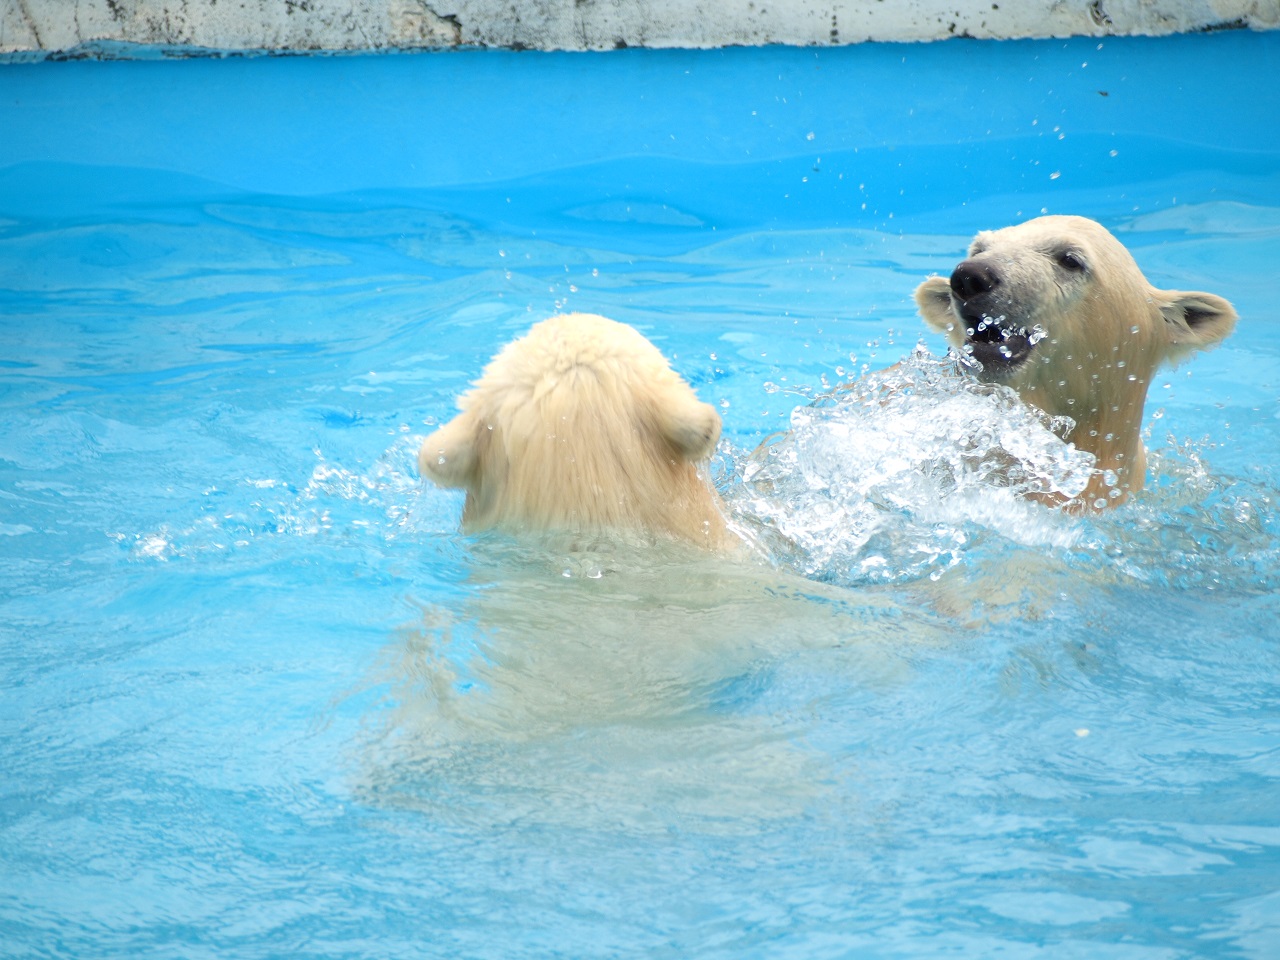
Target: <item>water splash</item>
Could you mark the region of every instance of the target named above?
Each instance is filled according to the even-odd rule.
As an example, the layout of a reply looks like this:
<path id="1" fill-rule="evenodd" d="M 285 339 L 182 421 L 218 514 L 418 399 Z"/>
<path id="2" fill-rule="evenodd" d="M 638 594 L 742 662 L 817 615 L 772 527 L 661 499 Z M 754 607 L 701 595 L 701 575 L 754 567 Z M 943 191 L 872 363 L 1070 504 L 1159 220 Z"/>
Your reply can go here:
<path id="1" fill-rule="evenodd" d="M 323 537 L 388 543 L 403 537 L 423 536 L 457 523 L 443 516 L 451 506 L 449 494 L 427 490 L 416 473 L 416 455 L 422 436 L 404 433 L 367 468 L 355 468 L 328 460 L 319 449 L 309 476 L 302 482 L 248 476 L 227 487 L 211 487 L 203 491 L 203 512 L 184 523 L 167 523 L 140 533 L 111 535 L 137 561 L 163 561 L 230 552 L 263 541 Z"/>
<path id="2" fill-rule="evenodd" d="M 1053 419 L 1023 403 L 1010 388 L 978 382 L 962 370 L 963 357 L 934 358 L 922 345 L 900 365 L 855 382 L 792 413 L 790 431 L 768 440 L 749 456 L 734 455 L 722 490 L 743 531 L 775 559 L 818 579 L 851 584 L 935 578 L 960 563 L 976 539 L 991 531 L 1022 545 L 1072 546 L 1079 536 L 1079 524 L 1060 512 L 1036 504 L 1034 497 L 1073 498 L 1083 491 L 1094 468 L 1094 458 L 1060 439 L 1073 425 L 1064 418 Z"/>
<path id="3" fill-rule="evenodd" d="M 1148 483 L 1142 494 L 1121 510 L 1094 517 L 1087 539 L 1091 551 L 1102 557 L 1127 579 L 1166 588 L 1230 594 L 1268 593 L 1280 588 L 1280 486 L 1272 468 L 1256 465 L 1245 478 L 1215 471 L 1210 463 L 1213 445 L 1210 441 L 1195 442 L 1168 435 L 1163 446 L 1148 450 Z"/>

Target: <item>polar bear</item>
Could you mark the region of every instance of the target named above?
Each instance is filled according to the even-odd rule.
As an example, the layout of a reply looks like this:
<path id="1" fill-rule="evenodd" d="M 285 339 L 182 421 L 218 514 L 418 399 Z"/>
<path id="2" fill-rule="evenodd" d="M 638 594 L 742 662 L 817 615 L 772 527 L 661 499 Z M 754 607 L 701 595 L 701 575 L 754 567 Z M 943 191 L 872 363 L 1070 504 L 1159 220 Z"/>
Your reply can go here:
<path id="1" fill-rule="evenodd" d="M 1220 342 L 1232 332 L 1238 316 L 1230 303 L 1215 294 L 1155 289 L 1146 279 L 1127 249 L 1099 223 L 1078 216 L 1044 216 L 1007 228 L 979 233 L 949 278 L 931 277 L 918 287 L 914 297 L 924 321 L 981 364 L 981 378 L 1013 387 L 1023 400 L 1054 416 L 1067 416 L 1076 423 L 1066 439 L 1097 457 L 1097 471 L 1077 502 L 1095 509 L 1122 502 L 1144 486 L 1146 457 L 1140 434 L 1147 389 L 1157 368 Z"/>
<path id="2" fill-rule="evenodd" d="M 671 367 L 655 346 L 632 327 L 600 316 L 576 313 L 547 318 L 501 350 L 458 403 L 461 413 L 426 439 L 419 452 L 419 472 L 441 486 L 466 489 L 463 524 L 466 530 L 559 531 L 581 534 L 615 533 L 666 536 L 720 551 L 736 541 L 727 529 L 718 496 L 698 467 L 715 449 L 721 430 L 721 418 Z"/>

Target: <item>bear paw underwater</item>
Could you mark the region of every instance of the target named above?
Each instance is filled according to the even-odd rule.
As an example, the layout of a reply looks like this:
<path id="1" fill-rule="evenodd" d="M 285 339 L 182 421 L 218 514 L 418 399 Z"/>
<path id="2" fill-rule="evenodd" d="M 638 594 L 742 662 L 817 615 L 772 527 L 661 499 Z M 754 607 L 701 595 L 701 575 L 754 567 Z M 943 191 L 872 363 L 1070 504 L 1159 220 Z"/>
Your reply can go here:
<path id="1" fill-rule="evenodd" d="M 1003 229 L 979 233 L 949 278 L 933 277 L 919 286 L 914 296 L 924 321 L 981 365 L 980 378 L 1012 387 L 1022 399 L 1053 417 L 1068 417 L 1076 424 L 1066 439 L 1095 456 L 1098 471 L 1076 502 L 1096 508 L 1121 502 L 1144 486 L 1146 459 L 1140 434 L 1148 386 L 1158 366 L 1220 343 L 1234 328 L 1238 315 L 1227 300 L 1209 293 L 1159 290 L 1148 282 L 1127 249 L 1099 223 L 1076 216 L 1045 216 Z"/>
<path id="2" fill-rule="evenodd" d="M 702 402 L 650 341 L 628 325 L 591 314 L 566 314 L 543 321 L 499 352 L 459 402 L 460 414 L 425 440 L 419 452 L 419 473 L 441 486 L 466 489 L 463 524 L 466 530 L 555 531 L 583 534 L 657 535 L 687 541 L 712 550 L 725 550 L 738 541 L 727 529 L 718 496 L 698 467 L 709 458 L 720 436 L 721 420 L 713 406 Z"/>

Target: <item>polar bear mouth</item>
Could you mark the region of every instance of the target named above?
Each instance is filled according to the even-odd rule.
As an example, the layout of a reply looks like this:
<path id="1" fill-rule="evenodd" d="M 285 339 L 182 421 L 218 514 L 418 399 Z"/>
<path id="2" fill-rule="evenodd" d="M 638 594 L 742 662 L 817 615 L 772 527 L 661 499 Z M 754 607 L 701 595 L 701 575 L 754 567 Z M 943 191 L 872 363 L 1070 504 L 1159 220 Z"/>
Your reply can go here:
<path id="1" fill-rule="evenodd" d="M 1020 367 L 1030 358 L 1038 338 L 1030 331 L 1023 327 L 1010 325 L 1004 317 L 991 317 L 983 313 L 970 313 L 962 308 L 958 311 L 965 330 L 964 348 L 967 354 L 982 364 L 985 372 L 995 376 L 1005 375 Z"/>

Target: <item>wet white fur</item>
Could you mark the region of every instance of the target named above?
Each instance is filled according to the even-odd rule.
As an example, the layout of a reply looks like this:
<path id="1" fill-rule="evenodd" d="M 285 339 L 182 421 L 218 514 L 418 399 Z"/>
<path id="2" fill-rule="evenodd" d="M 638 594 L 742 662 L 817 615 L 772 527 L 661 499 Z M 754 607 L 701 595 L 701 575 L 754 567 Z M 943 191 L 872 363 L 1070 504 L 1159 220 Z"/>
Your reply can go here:
<path id="1" fill-rule="evenodd" d="M 1014 388 L 1023 399 L 1053 416 L 1070 416 L 1076 424 L 1068 439 L 1097 457 L 1099 473 L 1080 499 L 1087 505 L 1121 502 L 1145 482 L 1145 453 L 1140 435 L 1146 393 L 1156 368 L 1222 341 L 1233 330 L 1237 316 L 1230 303 L 1214 294 L 1157 289 L 1148 282 L 1127 249 L 1099 223 L 1078 216 L 1046 216 L 1004 229 L 979 233 L 971 245 L 969 259 L 992 262 L 1001 272 L 1008 302 L 1007 322 L 1045 333 L 1027 362 L 1005 376 L 990 377 Z M 965 330 L 946 277 L 932 277 L 919 286 L 914 297 L 924 320 L 957 347 L 963 347 Z M 1067 250 L 1085 266 L 1082 271 L 1064 271 L 1054 260 Z M 1114 473 L 1115 484 L 1106 483 L 1106 471 Z"/>
<path id="2" fill-rule="evenodd" d="M 442 486 L 464 488 L 467 493 L 463 516 L 464 528 L 663 535 L 719 550 L 737 541 L 726 529 L 718 497 L 698 468 L 711 454 L 720 436 L 721 420 L 713 406 L 702 402 L 647 338 L 627 325 L 591 314 L 567 314 L 539 322 L 525 336 L 505 346 L 459 402 L 460 414 L 425 440 L 419 454 L 420 473 Z"/>

